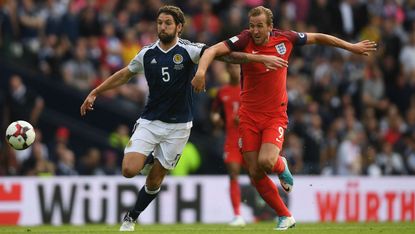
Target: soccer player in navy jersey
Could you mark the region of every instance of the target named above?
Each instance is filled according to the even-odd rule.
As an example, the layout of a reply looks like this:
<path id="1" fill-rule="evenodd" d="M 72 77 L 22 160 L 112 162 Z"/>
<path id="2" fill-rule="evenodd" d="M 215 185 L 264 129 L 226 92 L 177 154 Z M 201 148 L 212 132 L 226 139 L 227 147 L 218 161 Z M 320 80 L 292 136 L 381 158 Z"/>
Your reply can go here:
<path id="1" fill-rule="evenodd" d="M 158 41 L 142 48 L 128 66 L 115 73 L 99 86 L 91 91 L 80 108 L 80 112 L 83 117 L 87 111 L 93 110 L 93 105 L 97 96 L 107 90 L 112 89 L 126 83 L 131 77 L 138 73 L 144 73 L 149 87 L 149 94 L 148 101 L 141 115 L 137 121 L 138 125 L 134 131 L 126 148 L 122 164 L 122 175 L 128 178 L 134 177 L 144 166 L 147 157 L 152 151 L 155 159 L 154 164 L 146 178 L 146 183 L 139 192 L 135 206 L 125 215 L 120 231 L 133 231 L 136 220 L 141 213 L 159 193 L 161 184 L 168 171 L 174 168 L 178 162 L 184 147 L 189 137 L 193 118 L 192 109 L 193 99 L 192 101 L 193 90 L 190 82 L 196 70 L 196 66 L 206 47 L 203 43 L 192 43 L 179 37 L 185 22 L 183 12 L 176 6 L 164 6 L 159 9 L 157 19 Z M 241 63 L 251 61 L 260 62 L 272 70 L 282 66 L 282 60 L 274 56 L 255 55 L 237 52 L 221 59 L 227 62 Z"/>

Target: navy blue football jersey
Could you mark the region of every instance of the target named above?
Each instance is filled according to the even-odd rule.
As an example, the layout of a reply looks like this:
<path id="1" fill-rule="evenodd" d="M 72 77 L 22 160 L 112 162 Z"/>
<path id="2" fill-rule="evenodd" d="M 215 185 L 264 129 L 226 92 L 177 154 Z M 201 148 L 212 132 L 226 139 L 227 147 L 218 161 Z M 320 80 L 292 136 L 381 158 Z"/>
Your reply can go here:
<path id="1" fill-rule="evenodd" d="M 149 87 L 149 94 L 147 103 L 141 116 L 141 118 L 149 120 L 159 120 L 168 123 L 185 123 L 193 120 L 193 90 L 191 85 L 191 81 L 196 71 L 199 60 L 206 46 L 200 43 L 193 43 L 183 39 L 179 39 L 176 45 L 166 51 L 159 47 L 159 41 L 144 47 L 142 49 L 128 65 L 130 71 L 136 73 L 144 73 Z"/>

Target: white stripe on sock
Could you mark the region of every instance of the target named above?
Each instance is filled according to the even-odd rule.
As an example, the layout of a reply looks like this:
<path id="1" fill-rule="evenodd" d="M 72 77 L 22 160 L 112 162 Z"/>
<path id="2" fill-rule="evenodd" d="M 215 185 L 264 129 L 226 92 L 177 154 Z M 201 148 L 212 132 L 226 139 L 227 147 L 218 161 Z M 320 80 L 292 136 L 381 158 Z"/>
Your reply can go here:
<path id="1" fill-rule="evenodd" d="M 158 193 L 160 191 L 161 187 L 160 187 L 157 189 L 153 191 L 148 190 L 147 186 L 145 186 L 145 189 L 146 193 L 151 194 L 153 195 Z"/>

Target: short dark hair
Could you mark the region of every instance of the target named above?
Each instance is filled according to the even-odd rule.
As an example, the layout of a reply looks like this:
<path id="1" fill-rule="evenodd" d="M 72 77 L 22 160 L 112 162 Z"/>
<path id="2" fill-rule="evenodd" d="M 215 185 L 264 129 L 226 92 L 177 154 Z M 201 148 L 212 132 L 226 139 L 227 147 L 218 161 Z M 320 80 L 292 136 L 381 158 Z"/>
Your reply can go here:
<path id="1" fill-rule="evenodd" d="M 259 6 L 252 9 L 248 12 L 248 17 L 255 16 L 253 17 L 263 14 L 266 16 L 266 22 L 269 26 L 273 25 L 273 14 L 271 10 L 267 8 L 262 6 Z"/>
<path id="2" fill-rule="evenodd" d="M 172 16 L 176 24 L 177 24 L 181 23 L 183 27 L 185 23 L 185 19 L 184 14 L 180 8 L 175 6 L 167 5 L 160 8 L 157 14 L 157 17 L 162 13 Z"/>

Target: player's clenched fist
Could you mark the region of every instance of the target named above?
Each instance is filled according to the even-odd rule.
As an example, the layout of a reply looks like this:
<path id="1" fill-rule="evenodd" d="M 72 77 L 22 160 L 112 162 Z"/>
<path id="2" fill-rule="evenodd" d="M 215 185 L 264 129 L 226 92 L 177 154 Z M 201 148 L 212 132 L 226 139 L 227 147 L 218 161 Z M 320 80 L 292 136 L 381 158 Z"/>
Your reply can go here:
<path id="1" fill-rule="evenodd" d="M 199 92 L 205 91 L 205 76 L 202 74 L 198 73 L 197 72 L 191 82 L 192 85 L 196 93 L 201 93 Z"/>

